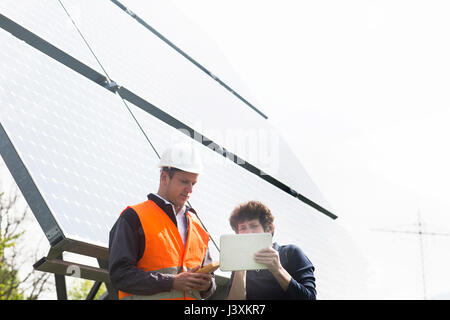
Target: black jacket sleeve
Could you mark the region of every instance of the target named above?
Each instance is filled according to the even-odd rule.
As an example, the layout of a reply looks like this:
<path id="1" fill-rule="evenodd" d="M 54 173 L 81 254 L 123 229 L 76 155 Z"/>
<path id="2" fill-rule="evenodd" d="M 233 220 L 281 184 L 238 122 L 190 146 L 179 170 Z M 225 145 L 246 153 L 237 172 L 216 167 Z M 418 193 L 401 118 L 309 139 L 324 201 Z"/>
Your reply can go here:
<path id="1" fill-rule="evenodd" d="M 283 253 L 287 255 L 287 266 L 284 267 L 292 277 L 286 292 L 290 299 L 297 299 L 314 300 L 316 299 L 316 295 L 314 271 L 315 269 L 313 265 L 306 255 L 302 252 L 300 248 L 294 245 L 289 245 Z"/>
<path id="2" fill-rule="evenodd" d="M 172 275 L 155 272 L 147 272 L 137 268 L 136 264 L 142 256 L 145 248 L 145 238 L 142 226 L 136 212 L 131 208 L 127 208 L 121 215 L 111 230 L 109 237 L 109 269 L 110 279 L 114 287 L 120 290 L 131 294 L 142 295 L 150 295 L 171 290 L 174 276 Z"/>

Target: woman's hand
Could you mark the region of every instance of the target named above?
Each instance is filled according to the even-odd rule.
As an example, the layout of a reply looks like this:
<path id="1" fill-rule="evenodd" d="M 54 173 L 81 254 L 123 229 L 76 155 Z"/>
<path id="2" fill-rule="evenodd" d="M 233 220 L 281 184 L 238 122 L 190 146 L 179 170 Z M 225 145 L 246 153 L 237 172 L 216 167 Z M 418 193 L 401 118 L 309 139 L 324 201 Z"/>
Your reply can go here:
<path id="1" fill-rule="evenodd" d="M 275 273 L 279 271 L 282 267 L 280 261 L 279 255 L 277 251 L 271 247 L 267 248 L 264 248 L 257 252 L 254 256 L 255 262 L 266 265 L 269 271 L 274 274 Z"/>
<path id="2" fill-rule="evenodd" d="M 244 270 L 234 271 L 234 275 L 230 290 L 228 295 L 227 300 L 246 300 L 246 271 Z"/>
<path id="3" fill-rule="evenodd" d="M 286 291 L 292 278 L 290 274 L 282 267 L 280 260 L 278 251 L 270 247 L 271 248 L 266 248 L 259 251 L 254 255 L 255 262 L 260 263 L 266 265 L 268 269 L 273 275 L 284 291 Z"/>

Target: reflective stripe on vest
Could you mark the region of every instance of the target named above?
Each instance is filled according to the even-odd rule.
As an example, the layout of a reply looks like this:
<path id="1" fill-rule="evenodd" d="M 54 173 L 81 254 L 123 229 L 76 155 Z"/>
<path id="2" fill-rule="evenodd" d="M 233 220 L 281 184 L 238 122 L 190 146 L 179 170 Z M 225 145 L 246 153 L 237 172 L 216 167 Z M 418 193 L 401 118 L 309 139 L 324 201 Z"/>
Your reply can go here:
<path id="1" fill-rule="evenodd" d="M 161 272 L 167 274 L 176 274 L 193 268 L 199 265 L 201 265 L 207 251 L 209 236 L 202 227 L 198 219 L 186 212 L 188 223 L 188 235 L 185 247 L 182 239 L 176 226 L 166 213 L 155 203 L 150 200 L 131 207 L 137 214 L 140 220 L 145 236 L 145 249 L 143 255 L 137 264 L 137 268 L 147 271 Z M 183 292 L 172 290 L 171 291 L 145 296 L 135 296 L 127 299 L 200 299 L 200 295 L 198 291 Z M 130 296 L 130 294 L 119 291 L 119 299 Z"/>

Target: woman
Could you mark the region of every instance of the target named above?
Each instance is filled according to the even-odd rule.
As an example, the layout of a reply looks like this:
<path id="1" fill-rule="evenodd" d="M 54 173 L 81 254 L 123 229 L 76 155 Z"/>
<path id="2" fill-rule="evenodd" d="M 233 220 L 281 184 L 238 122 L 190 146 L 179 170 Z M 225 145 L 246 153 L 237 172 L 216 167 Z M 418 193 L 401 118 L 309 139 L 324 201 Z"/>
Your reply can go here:
<path id="1" fill-rule="evenodd" d="M 273 247 L 266 248 L 259 251 L 255 254 L 254 258 L 256 262 L 267 266 L 267 270 L 242 270 L 233 272 L 231 278 L 227 300 L 233 300 L 283 299 L 284 300 L 295 299 L 316 300 L 316 295 L 314 271 L 314 267 L 307 257 L 297 245 L 289 245 L 281 246 L 274 242 Z M 235 208 L 230 217 L 230 224 L 234 231 L 239 234 L 252 233 L 261 233 L 265 232 L 274 234 L 273 216 L 270 211 L 265 205 L 257 201 L 250 201 L 250 202 L 242 204 Z"/>

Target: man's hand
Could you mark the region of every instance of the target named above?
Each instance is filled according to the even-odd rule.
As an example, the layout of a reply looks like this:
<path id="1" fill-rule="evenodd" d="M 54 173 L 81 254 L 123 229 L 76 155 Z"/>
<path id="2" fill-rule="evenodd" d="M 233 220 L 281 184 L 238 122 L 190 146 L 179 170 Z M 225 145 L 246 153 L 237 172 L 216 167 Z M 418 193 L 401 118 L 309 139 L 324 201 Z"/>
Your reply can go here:
<path id="1" fill-rule="evenodd" d="M 211 284 L 212 275 L 210 274 L 198 273 L 194 273 L 201 267 L 197 265 L 194 269 L 175 275 L 173 283 L 173 290 L 184 291 L 195 290 L 204 291 L 208 290 Z"/>
<path id="2" fill-rule="evenodd" d="M 280 261 L 279 255 L 277 251 L 271 247 L 267 248 L 264 248 L 257 252 L 254 256 L 255 262 L 266 265 L 268 269 L 271 273 L 274 273 L 279 272 L 282 267 Z"/>

